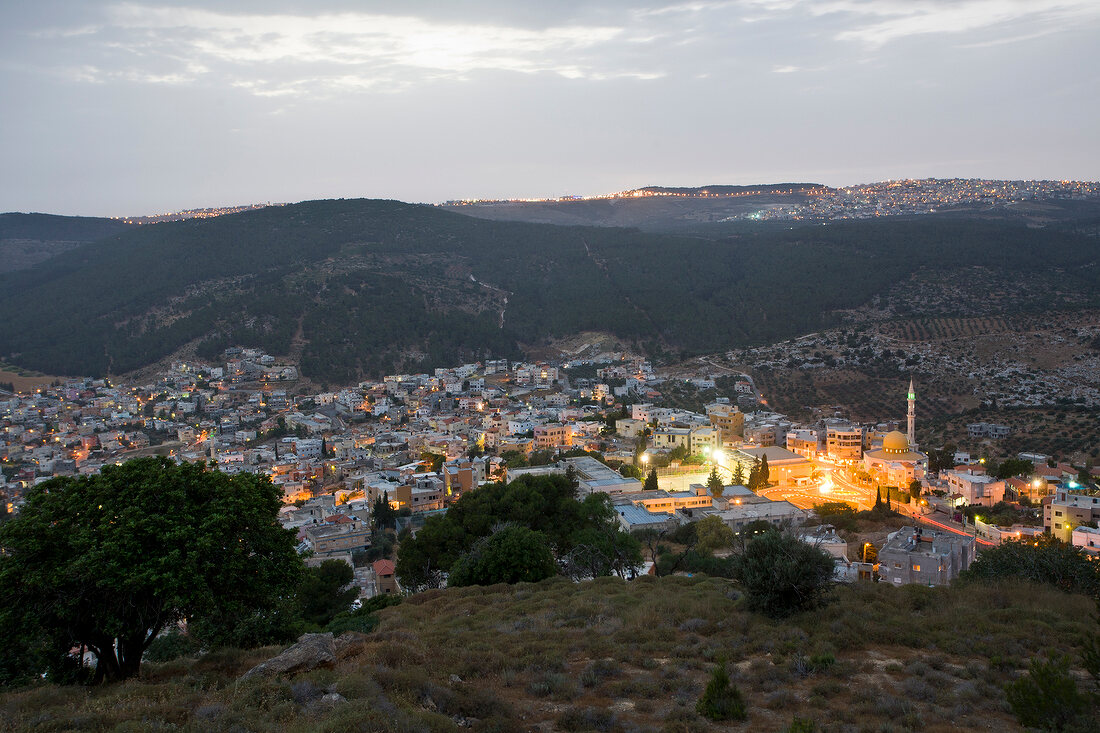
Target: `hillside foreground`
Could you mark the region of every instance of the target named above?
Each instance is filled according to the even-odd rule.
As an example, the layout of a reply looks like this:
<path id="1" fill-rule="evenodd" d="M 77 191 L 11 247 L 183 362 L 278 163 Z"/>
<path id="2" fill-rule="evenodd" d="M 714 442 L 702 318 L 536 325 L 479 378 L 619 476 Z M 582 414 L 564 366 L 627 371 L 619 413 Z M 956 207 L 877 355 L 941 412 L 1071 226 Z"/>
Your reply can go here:
<path id="1" fill-rule="evenodd" d="M 359 731 L 697 730 L 730 729 L 699 717 L 694 709 L 716 664 L 725 659 L 732 680 L 747 700 L 748 719 L 734 730 L 893 731 L 1020 730 L 1005 700 L 1003 685 L 1023 673 L 1031 658 L 1066 654 L 1082 691 L 1091 689 L 1077 653 L 1081 639 L 1097 630 L 1092 600 L 1044 586 L 1012 582 L 934 588 L 866 583 L 838 588 L 834 604 L 779 621 L 745 611 L 737 587 L 723 579 L 677 576 L 626 581 L 608 577 L 578 584 L 558 577 L 540 583 L 427 591 L 381 612 L 377 631 L 354 639 L 334 666 L 287 677 L 239 679 L 246 671 L 280 649 L 220 650 L 160 664 L 146 663 L 138 680 L 95 688 L 40 685 L 0 694 L 0 730 Z"/>

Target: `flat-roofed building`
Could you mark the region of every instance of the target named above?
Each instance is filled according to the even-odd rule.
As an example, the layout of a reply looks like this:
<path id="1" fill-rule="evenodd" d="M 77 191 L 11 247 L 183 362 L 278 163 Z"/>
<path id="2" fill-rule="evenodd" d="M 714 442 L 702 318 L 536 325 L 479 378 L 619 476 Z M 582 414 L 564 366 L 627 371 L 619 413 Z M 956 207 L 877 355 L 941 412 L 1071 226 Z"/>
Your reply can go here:
<path id="1" fill-rule="evenodd" d="M 546 449 L 573 446 L 573 432 L 571 426 L 555 423 L 545 424 L 533 427 L 535 445 L 536 449 Z"/>
<path id="2" fill-rule="evenodd" d="M 1053 536 L 1067 543 L 1071 542 L 1073 530 L 1088 524 L 1100 521 L 1100 497 L 1093 492 L 1082 488 L 1074 489 L 1067 487 L 1060 487 L 1055 490 L 1053 497 L 1048 503 L 1044 503 L 1044 529 Z"/>
<path id="3" fill-rule="evenodd" d="M 800 455 L 810 460 L 815 460 L 819 452 L 819 443 L 818 432 L 815 430 L 795 430 L 787 433 L 786 438 L 786 446 L 787 450 Z"/>
<path id="4" fill-rule="evenodd" d="M 974 538 L 949 532 L 925 532 L 919 527 L 904 527 L 890 534 L 886 542 L 878 552 L 879 572 L 883 581 L 898 585 L 913 583 L 932 586 L 948 584 L 962 572 L 967 569 L 976 557 L 976 543 Z"/>
<path id="5" fill-rule="evenodd" d="M 741 441 L 744 433 L 745 416 L 737 406 L 726 403 L 713 403 L 706 406 L 707 416 L 714 428 L 718 430 L 721 443 L 731 445 Z"/>
<path id="6" fill-rule="evenodd" d="M 808 515 L 805 511 L 786 501 L 764 501 L 752 503 L 730 504 L 728 509 L 711 511 L 703 514 L 695 514 L 698 519 L 712 514 L 719 517 L 727 526 L 735 532 L 740 532 L 742 528 L 756 521 L 764 521 L 778 527 L 802 525 Z"/>
<path id="7" fill-rule="evenodd" d="M 806 483 L 810 480 L 814 468 L 813 463 L 803 456 L 778 446 L 768 446 L 764 447 L 744 447 L 732 451 L 729 468 L 733 469 L 733 462 L 741 464 L 743 473 L 747 478 L 753 465 L 767 456 L 769 472 L 769 483 L 783 487 Z"/>
<path id="8" fill-rule="evenodd" d="M 831 459 L 837 462 L 846 462 L 853 463 L 861 459 L 863 452 L 864 431 L 862 427 L 848 423 L 831 423 L 826 426 L 826 452 Z"/>

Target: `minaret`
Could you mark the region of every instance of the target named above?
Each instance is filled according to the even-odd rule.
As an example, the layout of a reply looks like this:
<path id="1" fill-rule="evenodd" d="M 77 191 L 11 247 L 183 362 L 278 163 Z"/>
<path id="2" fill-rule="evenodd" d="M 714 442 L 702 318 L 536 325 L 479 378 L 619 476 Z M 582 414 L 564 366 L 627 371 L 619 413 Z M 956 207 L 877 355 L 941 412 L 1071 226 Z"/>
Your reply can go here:
<path id="1" fill-rule="evenodd" d="M 915 438 L 915 393 L 912 377 L 907 394 L 908 402 L 908 410 L 907 414 L 908 420 L 908 426 L 907 435 L 910 451 L 914 451 L 918 448 Z"/>

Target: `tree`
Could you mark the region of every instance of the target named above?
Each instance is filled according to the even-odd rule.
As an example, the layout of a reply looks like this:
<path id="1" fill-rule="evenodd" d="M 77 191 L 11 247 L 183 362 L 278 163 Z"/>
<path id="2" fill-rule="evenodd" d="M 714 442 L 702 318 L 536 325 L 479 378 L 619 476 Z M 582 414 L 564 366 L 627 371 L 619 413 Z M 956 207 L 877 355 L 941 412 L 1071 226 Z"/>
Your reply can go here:
<path id="1" fill-rule="evenodd" d="M 1076 681 L 1069 670 L 1068 660 L 1064 659 L 1032 659 L 1028 674 L 1017 679 L 1005 687 L 1005 696 L 1020 723 L 1026 727 L 1054 731 L 1063 731 L 1087 713 L 1089 706 L 1089 699 L 1078 691 Z"/>
<path id="2" fill-rule="evenodd" d="M 643 485 L 643 490 L 648 491 L 654 491 L 659 488 L 658 481 L 658 477 L 655 469 L 651 469 L 646 478 Z"/>
<path id="3" fill-rule="evenodd" d="M 389 503 L 388 495 L 388 491 L 384 491 L 382 495 L 378 496 L 372 506 L 372 519 L 375 529 L 379 530 L 396 527 L 396 512 Z"/>
<path id="4" fill-rule="evenodd" d="M 7 551 L 0 558 L 0 586 L 3 590 L 4 637 L 10 637 L 13 622 L 18 634 L 36 639 L 42 657 L 61 663 L 74 645 L 89 648 L 97 657 L 95 680 L 120 680 L 137 675 L 143 654 L 162 629 L 182 619 L 238 618 L 271 608 L 290 595 L 301 574 L 301 562 L 295 550 L 294 534 L 276 524 L 282 493 L 265 477 L 244 473 L 232 477 L 199 464 L 175 464 L 165 458 L 150 457 L 104 468 L 100 475 L 54 478 L 31 489 L 20 515 L 0 528 L 0 545 Z"/>
<path id="5" fill-rule="evenodd" d="M 734 540 L 734 533 L 717 515 L 710 515 L 697 522 L 696 527 L 697 544 L 696 549 L 699 553 L 708 555 L 719 549 L 732 547 Z"/>
<path id="6" fill-rule="evenodd" d="M 720 660 L 713 671 L 704 693 L 698 702 L 696 708 L 698 714 L 713 721 L 742 720 L 747 719 L 746 703 L 739 689 L 731 683 L 726 668 L 724 660 Z"/>
<path id="7" fill-rule="evenodd" d="M 630 547 L 618 522 L 618 517 L 607 495 L 597 492 L 578 502 L 574 487 L 564 475 L 522 476 L 506 484 L 489 484 L 461 496 L 444 515 L 430 517 L 416 535 L 402 539 L 397 557 L 397 574 L 403 586 L 412 589 L 435 587 L 462 556 L 470 551 L 477 539 L 491 535 L 502 524 L 513 523 L 544 535 L 555 557 L 563 564 L 577 546 L 583 544 L 591 551 L 583 562 L 600 562 L 601 575 L 613 572 L 628 572 L 632 556 L 640 563 L 640 549 L 636 541 Z"/>
<path id="8" fill-rule="evenodd" d="M 908 489 L 911 496 L 914 500 L 918 502 L 922 492 L 922 485 L 920 480 L 916 479 L 910 482 Z"/>
<path id="9" fill-rule="evenodd" d="M 1018 476 L 1030 476 L 1034 471 L 1034 465 L 1031 461 L 1024 459 L 1009 458 L 994 468 L 990 468 L 990 474 L 999 479 L 1006 479 Z"/>
<path id="10" fill-rule="evenodd" d="M 770 470 L 768 464 L 767 455 L 763 454 L 760 459 L 759 472 L 759 484 L 761 488 L 766 487 L 770 480 Z"/>
<path id="11" fill-rule="evenodd" d="M 1048 535 L 1039 535 L 1034 538 L 1006 541 L 995 547 L 985 549 L 965 572 L 964 577 L 973 580 L 986 580 L 1004 578 L 1014 578 L 1053 585 L 1065 591 L 1073 593 L 1084 593 L 1093 597 L 1100 597 L 1100 569 L 1082 550 Z"/>
<path id="12" fill-rule="evenodd" d="M 725 485 L 717 471 L 717 467 L 714 467 L 708 477 L 707 481 L 707 485 L 712 495 L 717 498 L 723 497 Z"/>
<path id="13" fill-rule="evenodd" d="M 350 609 L 352 602 L 358 597 L 358 589 L 353 585 L 354 573 L 353 568 L 343 560 L 324 560 L 318 567 L 311 567 L 306 569 L 297 593 L 296 601 L 298 612 L 303 620 L 318 627 L 324 627 L 337 615 Z"/>
<path id="14" fill-rule="evenodd" d="M 774 617 L 781 617 L 800 611 L 813 609 L 827 602 L 832 586 L 833 558 L 822 550 L 803 542 L 789 533 L 767 532 L 752 539 L 748 544 L 736 567 L 736 577 L 744 588 L 749 609 Z"/>
<path id="15" fill-rule="evenodd" d="M 745 485 L 745 475 L 743 465 L 739 461 L 734 463 L 734 466 L 732 472 L 732 481 L 734 485 Z"/>
<path id="16" fill-rule="evenodd" d="M 461 556 L 452 568 L 448 582 L 448 586 L 491 585 L 497 583 L 535 582 L 557 575 L 558 569 L 551 549 L 545 535 L 517 525 L 506 525 L 489 536 L 479 539 L 468 552 Z"/>

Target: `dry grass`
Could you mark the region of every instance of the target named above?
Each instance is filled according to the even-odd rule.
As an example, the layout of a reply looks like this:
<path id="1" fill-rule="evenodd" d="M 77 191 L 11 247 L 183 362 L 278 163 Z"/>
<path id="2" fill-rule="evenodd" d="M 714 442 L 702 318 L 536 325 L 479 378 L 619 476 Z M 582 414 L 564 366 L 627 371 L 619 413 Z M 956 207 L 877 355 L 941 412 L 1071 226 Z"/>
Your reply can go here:
<path id="1" fill-rule="evenodd" d="M 146 668 L 140 680 L 98 689 L 35 687 L 0 695 L 0 729 L 16 731 L 109 730 L 247 731 L 458 730 L 718 730 L 693 711 L 714 663 L 723 658 L 748 702 L 750 717 L 740 730 L 784 730 L 795 717 L 816 721 L 818 731 L 1018 730 L 1000 690 L 1034 656 L 1050 652 L 1074 655 L 1076 641 L 1094 626 L 1091 602 L 1044 587 L 1011 585 L 932 588 L 865 584 L 841 589 L 833 606 L 779 623 L 742 611 L 737 590 L 726 580 L 673 577 L 625 582 L 607 578 L 579 585 L 555 578 L 536 585 L 500 586 L 428 592 L 382 612 L 382 623 L 356 656 L 341 661 L 336 669 L 314 671 L 289 679 L 236 681 L 242 672 L 276 650 L 228 651 Z M 347 699 L 332 706 L 319 699 L 329 690 Z"/>

